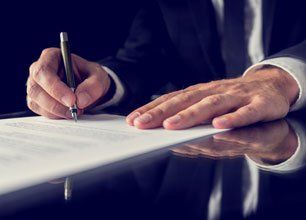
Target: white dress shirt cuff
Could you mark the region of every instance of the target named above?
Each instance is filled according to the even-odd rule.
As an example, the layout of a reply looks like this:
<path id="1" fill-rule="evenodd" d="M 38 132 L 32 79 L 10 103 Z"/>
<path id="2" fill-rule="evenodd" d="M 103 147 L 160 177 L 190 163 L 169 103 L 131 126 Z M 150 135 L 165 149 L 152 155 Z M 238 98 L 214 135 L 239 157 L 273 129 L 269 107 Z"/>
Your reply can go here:
<path id="1" fill-rule="evenodd" d="M 288 73 L 294 78 L 297 83 L 299 87 L 299 96 L 295 103 L 290 107 L 290 111 L 294 111 L 306 106 L 306 87 L 305 89 L 306 81 L 306 63 L 303 61 L 295 58 L 287 57 L 280 57 L 276 58 L 268 59 L 253 65 L 246 70 L 243 75 L 244 76 L 250 73 L 260 69 L 265 65 L 270 65 L 275 66 L 282 69 Z"/>
<path id="2" fill-rule="evenodd" d="M 121 101 L 124 96 L 125 92 L 125 88 L 124 88 L 123 84 L 119 78 L 112 70 L 105 66 L 102 66 L 102 67 L 109 75 L 113 80 L 115 84 L 115 93 L 113 97 L 108 101 L 91 109 L 91 112 L 99 111 L 107 107 L 116 105 Z"/>

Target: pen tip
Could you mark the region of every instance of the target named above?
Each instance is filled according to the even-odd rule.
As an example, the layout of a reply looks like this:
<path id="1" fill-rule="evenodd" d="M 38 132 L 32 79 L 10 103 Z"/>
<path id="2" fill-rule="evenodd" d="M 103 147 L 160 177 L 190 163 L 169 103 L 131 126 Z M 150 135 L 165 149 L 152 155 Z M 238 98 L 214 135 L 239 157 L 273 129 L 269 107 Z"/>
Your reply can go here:
<path id="1" fill-rule="evenodd" d="M 76 123 L 77 121 L 77 114 L 75 113 L 73 113 L 73 118 Z"/>

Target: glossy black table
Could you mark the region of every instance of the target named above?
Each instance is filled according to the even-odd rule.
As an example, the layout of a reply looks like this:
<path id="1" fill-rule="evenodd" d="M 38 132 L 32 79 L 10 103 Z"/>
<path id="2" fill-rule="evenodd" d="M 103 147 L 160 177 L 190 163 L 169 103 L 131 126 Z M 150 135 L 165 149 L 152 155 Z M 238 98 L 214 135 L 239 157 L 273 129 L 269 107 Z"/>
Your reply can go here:
<path id="1" fill-rule="evenodd" d="M 306 123 L 298 117 L 290 117 L 283 120 L 259 124 L 226 132 L 216 135 L 202 138 L 178 145 L 141 155 L 71 176 L 45 183 L 15 192 L 0 196 L 0 219 L 191 219 L 305 219 L 306 203 L 306 137 Z M 69 180 L 68 193 L 71 193 L 70 197 L 65 199 L 64 192 L 66 180 Z"/>

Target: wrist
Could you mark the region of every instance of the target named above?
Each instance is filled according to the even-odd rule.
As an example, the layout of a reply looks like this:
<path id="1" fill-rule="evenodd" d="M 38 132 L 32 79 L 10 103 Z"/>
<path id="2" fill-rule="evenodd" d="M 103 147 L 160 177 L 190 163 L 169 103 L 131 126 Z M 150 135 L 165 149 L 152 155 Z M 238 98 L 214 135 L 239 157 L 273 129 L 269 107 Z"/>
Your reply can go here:
<path id="1" fill-rule="evenodd" d="M 250 74 L 247 74 L 246 77 L 258 78 L 271 81 L 274 87 L 283 94 L 283 95 L 287 100 L 290 105 L 294 104 L 297 99 L 299 95 L 299 87 L 296 81 L 295 80 L 289 73 L 282 69 L 271 65 L 264 65 L 263 67 L 257 70 Z"/>

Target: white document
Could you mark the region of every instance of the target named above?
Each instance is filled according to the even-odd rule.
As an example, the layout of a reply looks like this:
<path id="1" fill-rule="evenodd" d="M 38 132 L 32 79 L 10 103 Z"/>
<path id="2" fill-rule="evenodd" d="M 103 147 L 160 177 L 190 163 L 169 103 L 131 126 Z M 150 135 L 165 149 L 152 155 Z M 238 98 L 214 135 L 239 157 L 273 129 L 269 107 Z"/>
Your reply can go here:
<path id="1" fill-rule="evenodd" d="M 219 129 L 215 129 L 210 125 L 204 125 L 185 130 L 172 131 L 163 129 L 141 130 L 127 125 L 123 116 L 101 114 L 101 115 L 82 116 L 77 123 L 71 120 L 51 120 L 41 117 L 32 117 L 0 120 L 0 195 L 57 178 L 67 176 L 103 165 L 165 147 L 193 139 L 223 131 Z"/>

